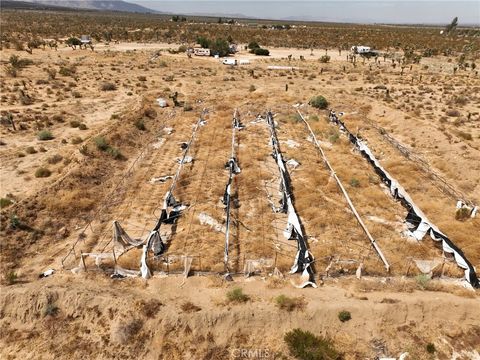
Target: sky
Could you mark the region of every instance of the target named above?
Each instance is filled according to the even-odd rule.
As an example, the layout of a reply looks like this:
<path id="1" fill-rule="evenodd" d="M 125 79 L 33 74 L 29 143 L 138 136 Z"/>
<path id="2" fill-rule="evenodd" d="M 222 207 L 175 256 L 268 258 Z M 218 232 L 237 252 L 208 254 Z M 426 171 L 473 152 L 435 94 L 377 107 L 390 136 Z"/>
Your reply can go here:
<path id="1" fill-rule="evenodd" d="M 146 0 L 125 0 L 130 2 L 145 6 L 155 10 L 179 14 L 185 14 L 242 15 L 253 18 L 274 19 L 351 22 L 361 23 L 448 24 L 455 16 L 459 16 L 459 24 L 480 25 L 480 0 L 438 0 L 434 1 L 428 0 L 407 1 L 401 0 L 339 0 L 333 1 L 313 0 L 262 0 L 258 1 L 226 0 L 207 1 L 203 0 L 178 0 L 174 1 Z"/>

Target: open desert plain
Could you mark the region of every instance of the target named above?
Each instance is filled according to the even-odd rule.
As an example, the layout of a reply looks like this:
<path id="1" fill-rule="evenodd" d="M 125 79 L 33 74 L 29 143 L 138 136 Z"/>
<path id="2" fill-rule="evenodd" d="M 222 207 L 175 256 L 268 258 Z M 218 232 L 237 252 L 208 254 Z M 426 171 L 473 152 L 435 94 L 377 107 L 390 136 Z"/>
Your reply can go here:
<path id="1" fill-rule="evenodd" d="M 480 184 L 480 29 L 431 27 L 297 23 L 240 20 L 221 23 L 215 18 L 186 17 L 185 21 L 167 16 L 86 11 L 14 9 L 4 8 L 1 13 L 0 148 L 1 217 L 0 358 L 7 359 L 480 359 L 480 272 Z M 221 56 L 197 56 L 198 41 Z M 355 54 L 351 47 L 364 45 L 376 50 L 370 55 Z M 235 44 L 237 52 L 222 57 L 225 45 Z M 87 45 L 75 45 L 84 34 L 89 34 Z M 258 49 L 268 49 L 269 56 L 253 54 Z"/>

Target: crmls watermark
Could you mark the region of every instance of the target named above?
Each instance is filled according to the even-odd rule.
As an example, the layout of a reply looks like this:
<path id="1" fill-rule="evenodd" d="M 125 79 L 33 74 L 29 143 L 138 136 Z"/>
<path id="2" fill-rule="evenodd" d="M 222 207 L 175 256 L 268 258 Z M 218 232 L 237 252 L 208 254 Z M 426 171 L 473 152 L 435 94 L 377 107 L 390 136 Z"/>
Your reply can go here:
<path id="1" fill-rule="evenodd" d="M 232 354 L 233 359 L 269 359 L 271 354 L 269 349 L 265 348 L 254 349 L 240 348 L 236 348 L 231 351 L 231 356 Z"/>

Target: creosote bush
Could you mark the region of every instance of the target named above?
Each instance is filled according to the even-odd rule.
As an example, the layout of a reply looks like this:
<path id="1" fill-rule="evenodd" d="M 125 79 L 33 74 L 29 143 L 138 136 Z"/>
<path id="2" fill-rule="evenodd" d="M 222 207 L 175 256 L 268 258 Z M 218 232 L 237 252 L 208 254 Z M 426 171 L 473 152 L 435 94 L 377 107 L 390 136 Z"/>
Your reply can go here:
<path id="1" fill-rule="evenodd" d="M 51 175 L 51 171 L 47 168 L 43 167 L 39 167 L 35 172 L 35 177 L 38 178 L 45 178 L 50 176 Z"/>
<path id="2" fill-rule="evenodd" d="M 338 313 L 338 317 L 341 322 L 345 322 L 351 320 L 351 313 L 348 311 L 344 310 Z"/>
<path id="3" fill-rule="evenodd" d="M 202 309 L 198 306 L 189 301 L 187 301 L 181 305 L 181 310 L 188 313 L 197 312 L 201 310 Z"/>
<path id="4" fill-rule="evenodd" d="M 329 105 L 327 100 L 323 96 L 319 95 L 318 96 L 312 97 L 309 102 L 309 106 L 310 105 L 313 107 L 320 109 L 326 109 L 328 106 Z"/>
<path id="5" fill-rule="evenodd" d="M 298 328 L 296 328 L 286 333 L 284 337 L 285 344 L 286 343 L 291 355 L 301 360 L 341 360 L 341 355 L 335 348 L 332 341 L 330 339 L 315 335 L 308 331 L 304 331 Z"/>
<path id="6" fill-rule="evenodd" d="M 54 138 L 52 134 L 49 130 L 42 130 L 37 134 L 37 138 L 42 141 L 45 141 L 50 140 Z"/>
<path id="7" fill-rule="evenodd" d="M 229 291 L 228 291 L 226 295 L 229 302 L 243 303 L 248 301 L 250 298 L 248 295 L 244 294 L 242 289 L 240 288 L 235 288 Z"/>

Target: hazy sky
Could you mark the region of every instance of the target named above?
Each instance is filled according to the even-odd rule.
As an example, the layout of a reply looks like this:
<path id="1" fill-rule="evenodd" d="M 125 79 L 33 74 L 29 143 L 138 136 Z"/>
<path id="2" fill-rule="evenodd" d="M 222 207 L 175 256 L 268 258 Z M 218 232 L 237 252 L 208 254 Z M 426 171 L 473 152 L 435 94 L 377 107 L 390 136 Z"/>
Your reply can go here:
<path id="1" fill-rule="evenodd" d="M 326 1 L 320 0 L 314 1 L 262 0 L 258 1 L 220 0 L 215 1 L 191 0 L 162 1 L 158 0 L 125 0 L 135 3 L 160 11 L 182 14 L 239 14 L 256 18 L 281 19 L 299 19 L 324 21 L 401 23 L 445 24 L 450 22 L 453 17 L 458 16 L 460 24 L 480 24 L 480 0 L 466 0 L 462 1 L 446 0 L 431 1 L 427 0 L 408 1 L 396 0 L 359 0 L 355 1 L 349 0 Z"/>

